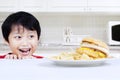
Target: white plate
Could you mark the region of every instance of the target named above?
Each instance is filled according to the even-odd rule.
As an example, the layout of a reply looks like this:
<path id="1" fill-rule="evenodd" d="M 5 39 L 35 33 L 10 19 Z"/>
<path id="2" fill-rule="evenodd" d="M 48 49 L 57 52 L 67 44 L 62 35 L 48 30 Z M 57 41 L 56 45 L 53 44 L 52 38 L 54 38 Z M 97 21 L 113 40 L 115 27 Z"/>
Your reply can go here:
<path id="1" fill-rule="evenodd" d="M 56 65 L 67 66 L 96 66 L 105 64 L 106 60 L 111 60 L 107 58 L 106 59 L 102 59 L 92 60 L 61 60 L 49 59 L 51 61 Z"/>

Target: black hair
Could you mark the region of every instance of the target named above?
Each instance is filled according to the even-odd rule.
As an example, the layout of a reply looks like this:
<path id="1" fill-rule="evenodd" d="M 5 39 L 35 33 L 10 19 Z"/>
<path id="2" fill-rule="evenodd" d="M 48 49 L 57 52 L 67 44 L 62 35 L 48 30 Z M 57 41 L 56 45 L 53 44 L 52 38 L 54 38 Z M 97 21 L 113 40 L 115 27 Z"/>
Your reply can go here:
<path id="1" fill-rule="evenodd" d="M 9 42 L 8 38 L 10 33 L 12 29 L 12 26 L 15 25 L 21 25 L 25 28 L 29 30 L 36 30 L 37 31 L 38 39 L 39 40 L 41 32 L 41 30 L 39 22 L 32 14 L 22 11 L 20 11 L 15 13 L 14 13 L 8 16 L 4 22 L 3 21 L 2 28 L 2 32 L 4 39 L 8 42 Z"/>

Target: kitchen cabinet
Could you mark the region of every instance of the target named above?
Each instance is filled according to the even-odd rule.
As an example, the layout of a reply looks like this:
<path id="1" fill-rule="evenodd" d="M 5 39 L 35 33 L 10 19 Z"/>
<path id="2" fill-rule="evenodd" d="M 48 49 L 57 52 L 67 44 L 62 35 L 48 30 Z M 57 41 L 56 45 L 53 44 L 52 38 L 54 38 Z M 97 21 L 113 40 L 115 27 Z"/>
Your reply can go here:
<path id="1" fill-rule="evenodd" d="M 46 11 L 47 4 L 46 0 L 0 0 L 0 12 L 10 12 L 23 11 L 36 12 L 42 12 Z"/>
<path id="2" fill-rule="evenodd" d="M 119 12 L 120 10 L 120 0 L 0 0 L 0 12 L 11 12 L 22 11 L 37 12 Z"/>
<path id="3" fill-rule="evenodd" d="M 0 0 L 0 12 L 9 12 L 10 11 L 11 12 L 17 10 L 16 7 L 17 9 L 17 0 Z"/>
<path id="4" fill-rule="evenodd" d="M 19 6 L 19 10 L 23 11 L 36 12 L 45 12 L 47 9 L 47 4 L 46 0 L 20 0 L 19 3 L 20 3 Z"/>
<path id="5" fill-rule="evenodd" d="M 48 10 L 54 12 L 111 12 L 118 11 L 116 12 L 120 11 L 120 4 L 119 6 L 120 2 L 119 0 L 56 0 L 58 1 L 54 0 L 50 0 L 48 3 Z"/>
<path id="6" fill-rule="evenodd" d="M 84 12 L 86 10 L 87 6 L 87 0 L 48 0 L 48 11 L 51 12 Z"/>
<path id="7" fill-rule="evenodd" d="M 88 4 L 87 7 L 88 5 L 88 10 L 87 8 L 88 12 L 115 12 L 113 11 L 117 12 L 115 11 L 119 12 L 120 10 L 120 0 L 87 0 Z"/>

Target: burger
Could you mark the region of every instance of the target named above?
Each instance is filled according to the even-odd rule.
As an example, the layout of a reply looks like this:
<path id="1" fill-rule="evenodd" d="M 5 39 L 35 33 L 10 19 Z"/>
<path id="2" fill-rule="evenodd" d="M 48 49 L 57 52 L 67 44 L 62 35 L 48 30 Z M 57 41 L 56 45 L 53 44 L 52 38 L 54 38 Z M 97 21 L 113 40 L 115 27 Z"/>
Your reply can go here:
<path id="1" fill-rule="evenodd" d="M 86 54 L 91 58 L 96 59 L 103 58 L 107 58 L 109 53 L 109 49 L 107 45 L 107 44 L 100 40 L 89 37 L 88 39 L 88 37 L 86 38 L 85 38 L 82 40 L 80 48 L 77 48 L 76 51 L 77 53 L 82 54 Z"/>

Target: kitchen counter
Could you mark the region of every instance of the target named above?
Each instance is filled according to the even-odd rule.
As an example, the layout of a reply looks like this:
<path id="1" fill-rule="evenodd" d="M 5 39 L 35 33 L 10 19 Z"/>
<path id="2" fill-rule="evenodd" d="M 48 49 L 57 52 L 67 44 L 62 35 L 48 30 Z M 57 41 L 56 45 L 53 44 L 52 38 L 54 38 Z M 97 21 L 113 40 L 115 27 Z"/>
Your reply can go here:
<path id="1" fill-rule="evenodd" d="M 35 53 L 46 53 L 59 52 L 59 53 L 64 52 L 71 52 L 72 50 L 72 52 L 76 50 L 76 48 L 79 48 L 81 46 L 77 45 L 68 45 L 54 44 L 45 44 L 43 45 L 39 45 Z M 9 47 L 8 46 L 4 44 L 0 44 L 0 53 L 6 53 L 11 51 Z M 110 52 L 111 53 L 120 53 L 120 46 L 109 46 Z"/>
<path id="2" fill-rule="evenodd" d="M 84 67 L 80 66 L 73 67 L 65 66 L 61 66 L 55 65 L 50 61 L 46 59 L 32 59 L 16 60 L 6 60 L 1 59 L 0 62 L 0 79 L 3 80 L 119 80 L 120 78 L 120 58 L 116 58 L 118 59 L 107 61 L 105 64 L 97 66 L 88 66 Z M 46 56 L 48 56 L 47 54 Z"/>

